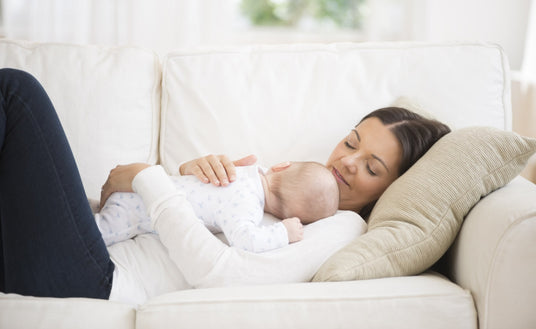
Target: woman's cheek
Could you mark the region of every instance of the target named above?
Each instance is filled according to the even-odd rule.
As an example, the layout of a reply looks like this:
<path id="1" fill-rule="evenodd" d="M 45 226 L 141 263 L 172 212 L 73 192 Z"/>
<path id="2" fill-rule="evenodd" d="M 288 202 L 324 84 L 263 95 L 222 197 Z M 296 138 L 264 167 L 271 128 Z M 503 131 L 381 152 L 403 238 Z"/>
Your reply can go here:
<path id="1" fill-rule="evenodd" d="M 360 183 L 360 191 L 365 198 L 370 202 L 377 199 L 381 195 L 382 191 L 381 186 L 378 185 L 373 179 L 369 178 L 363 178 Z"/>

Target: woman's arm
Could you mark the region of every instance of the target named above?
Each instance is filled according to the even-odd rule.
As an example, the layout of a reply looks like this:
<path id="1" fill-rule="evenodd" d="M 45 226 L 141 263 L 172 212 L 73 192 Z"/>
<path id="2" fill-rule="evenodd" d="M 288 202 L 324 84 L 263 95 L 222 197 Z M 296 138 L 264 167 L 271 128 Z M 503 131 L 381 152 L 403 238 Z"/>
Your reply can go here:
<path id="1" fill-rule="evenodd" d="M 141 196 L 151 218 L 152 228 L 159 233 L 159 238 L 168 251 L 170 257 L 179 268 L 190 285 L 197 287 L 202 286 L 211 281 L 211 277 L 214 269 L 226 268 L 229 260 L 237 257 L 236 253 L 240 253 L 242 251 L 227 246 L 212 234 L 195 214 L 193 208 L 183 192 L 177 189 L 161 166 L 153 166 L 140 172 L 132 182 L 132 189 Z"/>
<path id="2" fill-rule="evenodd" d="M 224 244 L 206 228 L 203 222 L 197 218 L 190 203 L 182 192 L 177 189 L 161 166 L 152 166 L 140 172 L 132 182 L 132 187 L 142 198 L 151 218 L 152 228 L 158 232 L 160 240 L 168 251 L 170 259 L 175 263 L 191 286 L 201 288 L 232 285 L 282 283 L 307 281 L 311 279 L 322 263 L 337 250 L 351 241 L 358 235 L 364 232 L 366 225 L 358 215 L 352 212 L 346 212 L 332 218 L 309 224 L 304 233 L 310 236 L 298 243 L 264 253 L 250 253 Z"/>
<path id="3" fill-rule="evenodd" d="M 250 155 L 232 162 L 226 155 L 209 155 L 204 157 L 199 158 L 186 162 L 180 166 L 179 171 L 180 175 L 194 175 L 199 178 L 202 182 L 211 183 L 216 186 L 225 186 L 236 179 L 236 175 L 235 166 L 244 166 L 256 164 L 257 159 L 255 155 Z"/>
<path id="4" fill-rule="evenodd" d="M 225 186 L 236 179 L 236 175 L 235 166 L 242 166 L 253 165 L 257 160 L 256 155 L 250 155 L 232 162 L 226 155 L 209 155 L 185 163 L 180 166 L 179 171 L 181 175 L 194 175 L 202 181 L 206 183 L 211 183 L 217 186 L 221 185 Z M 108 177 L 101 190 L 101 197 L 99 209 L 102 209 L 106 201 L 113 192 L 133 192 L 132 187 L 132 181 L 139 172 L 152 165 L 144 163 L 133 163 L 126 165 L 119 165 L 112 169 Z"/>

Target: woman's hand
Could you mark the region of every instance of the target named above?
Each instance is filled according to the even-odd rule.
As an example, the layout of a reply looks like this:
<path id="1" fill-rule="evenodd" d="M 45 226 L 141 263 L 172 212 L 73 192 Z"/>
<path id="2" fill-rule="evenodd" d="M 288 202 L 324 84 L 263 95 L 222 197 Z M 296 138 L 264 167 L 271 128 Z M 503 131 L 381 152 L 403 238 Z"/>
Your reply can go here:
<path id="1" fill-rule="evenodd" d="M 132 181 L 137 174 L 144 169 L 151 166 L 151 165 L 144 163 L 132 163 L 134 164 L 123 165 L 119 165 L 112 169 L 106 181 L 102 187 L 101 192 L 100 208 L 101 210 L 106 201 L 111 194 L 115 192 L 133 192 L 132 187 Z"/>
<path id="2" fill-rule="evenodd" d="M 211 183 L 216 186 L 225 186 L 236 179 L 236 173 L 235 166 L 244 166 L 256 164 L 257 159 L 255 155 L 250 155 L 232 162 L 226 155 L 209 155 L 207 156 L 192 160 L 181 165 L 179 171 L 181 175 L 195 175 L 200 180 L 205 183 Z"/>

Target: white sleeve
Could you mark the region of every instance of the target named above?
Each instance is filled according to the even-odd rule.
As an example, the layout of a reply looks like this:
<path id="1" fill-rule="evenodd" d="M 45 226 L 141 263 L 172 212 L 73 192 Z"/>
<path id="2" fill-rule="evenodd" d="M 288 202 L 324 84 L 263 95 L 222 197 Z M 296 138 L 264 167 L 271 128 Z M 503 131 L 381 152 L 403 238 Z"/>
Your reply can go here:
<path id="1" fill-rule="evenodd" d="M 203 222 L 196 216 L 191 205 L 187 200 L 184 193 L 177 190 L 161 166 L 151 166 L 138 173 L 132 183 L 132 189 L 141 196 L 147 208 L 153 227 L 159 234 L 161 242 L 167 249 L 170 257 L 182 272 L 189 284 L 195 287 L 203 284 L 211 273 L 218 263 L 225 262 L 229 255 L 237 252 L 236 248 L 230 248 L 213 235 L 205 226 Z"/>
<path id="2" fill-rule="evenodd" d="M 189 285 L 198 288 L 203 288 L 234 285 L 280 283 L 297 282 L 310 280 L 325 260 L 337 250 L 354 239 L 360 232 L 356 214 L 352 212 L 310 224 L 305 229 L 303 240 L 275 250 L 264 253 L 253 253 L 230 247 L 222 242 L 207 229 L 202 221 L 197 218 L 190 204 L 182 193 L 177 191 L 162 167 L 152 166 L 141 171 L 134 179 L 132 184 L 133 190 L 140 194 L 150 214 L 152 223 L 159 234 L 160 240 L 168 251 L 170 258 L 183 274 Z"/>

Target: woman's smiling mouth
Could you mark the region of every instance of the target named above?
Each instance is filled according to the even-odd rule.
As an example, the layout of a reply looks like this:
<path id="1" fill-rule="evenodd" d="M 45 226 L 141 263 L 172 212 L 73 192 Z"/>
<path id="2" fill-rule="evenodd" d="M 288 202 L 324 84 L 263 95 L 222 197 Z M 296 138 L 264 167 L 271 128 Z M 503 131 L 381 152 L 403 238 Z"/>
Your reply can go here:
<path id="1" fill-rule="evenodd" d="M 349 187 L 349 185 L 340 173 L 334 166 L 332 169 L 332 173 L 338 182 L 344 184 Z"/>

